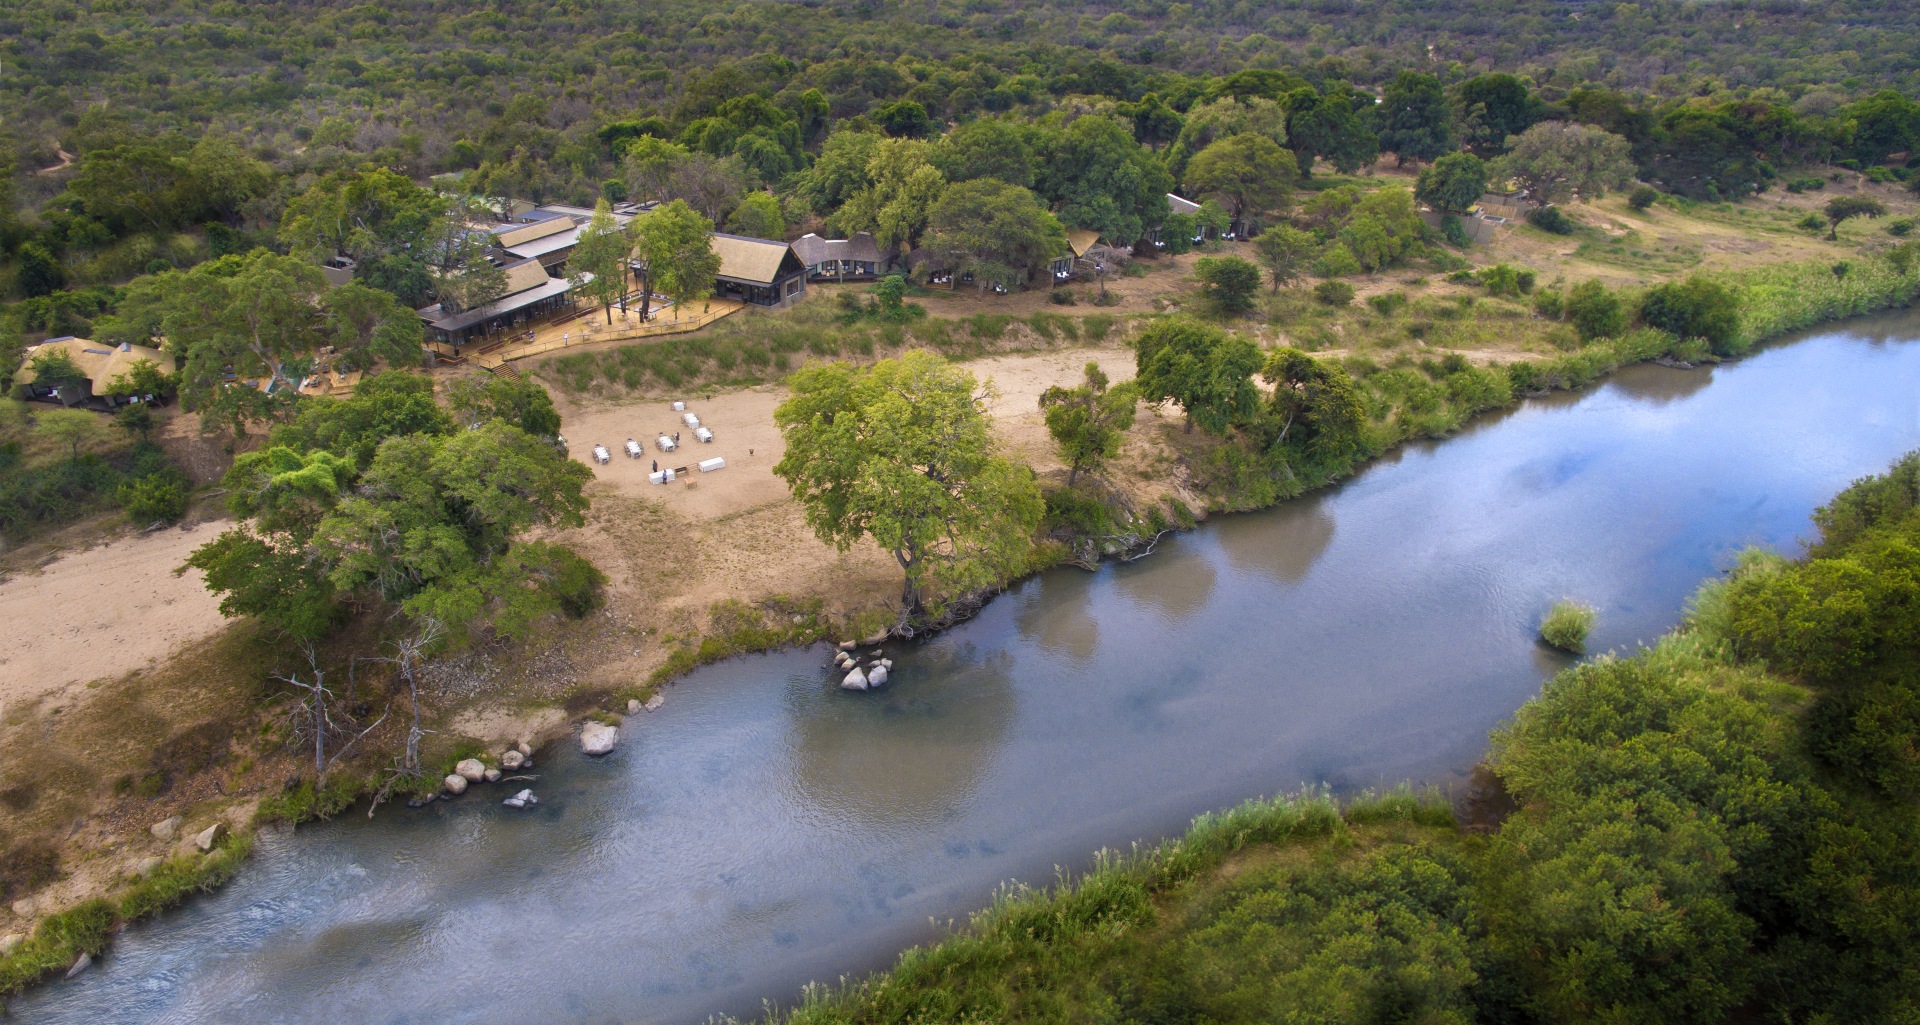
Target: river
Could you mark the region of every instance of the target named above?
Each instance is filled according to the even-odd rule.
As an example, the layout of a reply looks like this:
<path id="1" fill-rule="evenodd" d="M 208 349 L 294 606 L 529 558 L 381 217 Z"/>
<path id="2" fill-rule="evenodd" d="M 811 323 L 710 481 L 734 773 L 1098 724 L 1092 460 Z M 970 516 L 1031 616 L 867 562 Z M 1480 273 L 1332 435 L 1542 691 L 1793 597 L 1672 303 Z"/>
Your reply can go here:
<path id="1" fill-rule="evenodd" d="M 1533 625 L 1555 598 L 1574 596 L 1601 609 L 1592 647 L 1625 650 L 1672 627 L 1690 590 L 1749 544 L 1792 550 L 1810 533 L 1809 512 L 1849 482 L 1920 444 L 1920 315 L 1901 313 L 1829 328 L 1718 369 L 1629 368 L 1595 389 L 1534 400 L 1441 442 L 1406 447 L 1337 489 L 1263 513 L 1225 518 L 1164 542 L 1151 558 L 1090 573 L 1066 568 L 1023 582 L 966 624 L 920 646 L 891 645 L 896 681 L 880 693 L 843 694 L 829 681 L 824 647 L 731 660 L 690 674 L 601 761 L 554 749 L 540 759 L 537 810 L 510 812 L 497 786 L 415 811 L 397 807 L 264 837 L 253 860 L 223 890 L 126 932 L 91 972 L 27 994 L 12 1013 L 34 1023 L 691 1023 L 795 1000 L 802 983 L 870 972 L 990 899 L 1003 880 L 1051 881 L 1057 866 L 1084 867 L 1093 849 L 1176 834 L 1195 813 L 1313 784 L 1348 792 L 1410 780 L 1457 788 L 1494 727 L 1568 661 L 1537 644 Z"/>

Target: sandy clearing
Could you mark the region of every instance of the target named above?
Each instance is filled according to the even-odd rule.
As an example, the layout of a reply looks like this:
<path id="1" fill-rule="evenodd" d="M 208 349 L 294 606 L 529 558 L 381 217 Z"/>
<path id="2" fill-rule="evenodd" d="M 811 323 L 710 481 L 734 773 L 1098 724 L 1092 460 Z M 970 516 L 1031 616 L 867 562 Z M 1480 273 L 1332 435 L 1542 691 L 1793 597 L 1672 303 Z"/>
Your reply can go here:
<path id="1" fill-rule="evenodd" d="M 36 573 L 18 574 L 0 583 L 0 623 L 7 624 L 0 642 L 0 701 L 31 702 L 96 679 L 116 676 L 151 665 L 186 644 L 217 632 L 226 625 L 198 570 L 174 575 L 193 549 L 217 536 L 229 523 L 216 519 L 184 529 L 135 535 L 59 558 Z"/>

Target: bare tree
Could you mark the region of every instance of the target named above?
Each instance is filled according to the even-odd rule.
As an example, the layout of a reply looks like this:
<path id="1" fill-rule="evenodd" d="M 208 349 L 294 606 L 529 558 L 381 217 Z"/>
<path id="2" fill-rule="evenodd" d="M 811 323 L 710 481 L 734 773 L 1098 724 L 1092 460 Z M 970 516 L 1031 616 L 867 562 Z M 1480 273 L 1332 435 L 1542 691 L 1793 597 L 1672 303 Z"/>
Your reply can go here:
<path id="1" fill-rule="evenodd" d="M 362 739 L 385 721 L 388 713 L 355 734 L 352 729 L 357 725 L 348 709 L 338 707 L 344 702 L 336 702 L 334 693 L 325 685 L 325 673 L 319 668 L 317 653 L 309 643 L 304 650 L 309 667 L 310 679 L 302 680 L 297 672 L 273 677 L 307 695 L 296 705 L 291 717 L 294 738 L 312 737 L 317 783 L 324 782 L 327 772 Z M 336 736 L 347 737 L 330 758 L 327 754 L 328 739 Z"/>

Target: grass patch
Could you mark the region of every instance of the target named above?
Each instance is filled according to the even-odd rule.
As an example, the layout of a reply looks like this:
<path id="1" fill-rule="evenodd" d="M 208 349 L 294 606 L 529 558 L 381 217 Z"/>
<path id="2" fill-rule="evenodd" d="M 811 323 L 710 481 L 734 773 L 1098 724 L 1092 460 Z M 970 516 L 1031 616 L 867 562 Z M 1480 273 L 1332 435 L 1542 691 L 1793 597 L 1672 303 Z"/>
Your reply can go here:
<path id="1" fill-rule="evenodd" d="M 1540 637 L 1548 644 L 1558 649 L 1577 655 L 1584 652 L 1585 644 L 1597 616 L 1596 610 L 1590 606 L 1568 599 L 1563 599 L 1555 602 L 1543 618 L 1539 626 Z"/>

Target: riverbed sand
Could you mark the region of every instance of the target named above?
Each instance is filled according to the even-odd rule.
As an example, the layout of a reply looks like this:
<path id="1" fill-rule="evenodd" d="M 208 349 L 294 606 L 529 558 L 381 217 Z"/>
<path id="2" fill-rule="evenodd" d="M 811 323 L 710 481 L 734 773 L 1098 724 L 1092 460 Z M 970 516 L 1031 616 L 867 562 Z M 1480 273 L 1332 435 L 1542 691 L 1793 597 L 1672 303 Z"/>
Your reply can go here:
<path id="1" fill-rule="evenodd" d="M 6 624 L 0 643 L 0 702 L 27 704 L 97 679 L 117 677 L 161 660 L 179 648 L 218 632 L 226 624 L 197 570 L 175 573 L 192 551 L 221 532 L 229 522 L 216 519 L 188 527 L 132 535 L 59 557 L 34 571 L 18 573 L 0 582 L 0 623 Z"/>

